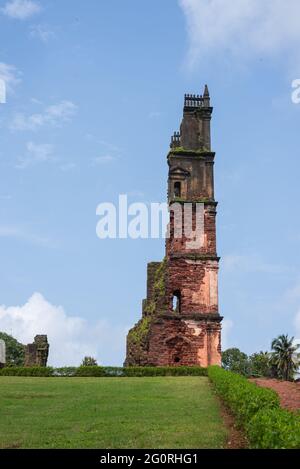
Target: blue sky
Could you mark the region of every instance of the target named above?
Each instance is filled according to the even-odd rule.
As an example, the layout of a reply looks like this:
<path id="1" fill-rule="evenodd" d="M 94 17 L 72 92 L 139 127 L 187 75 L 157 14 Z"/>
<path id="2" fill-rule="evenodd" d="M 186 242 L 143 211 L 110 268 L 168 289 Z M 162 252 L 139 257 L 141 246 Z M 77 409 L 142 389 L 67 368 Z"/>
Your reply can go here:
<path id="1" fill-rule="evenodd" d="M 0 327 L 27 343 L 39 332 L 48 333 L 51 346 L 50 364 L 77 364 L 85 354 L 95 355 L 101 363 L 119 365 L 124 359 L 126 330 L 140 318 L 142 298 L 146 295 L 146 263 L 164 256 L 164 240 L 99 240 L 96 236 L 96 206 L 102 202 L 117 202 L 119 194 L 128 194 L 129 201 L 164 202 L 166 197 L 167 166 L 166 158 L 171 134 L 180 127 L 184 93 L 201 93 L 206 82 L 209 86 L 214 107 L 212 127 L 213 149 L 217 152 L 215 171 L 216 197 L 218 201 L 218 253 L 222 257 L 219 280 L 220 312 L 225 317 L 224 346 L 237 346 L 248 353 L 268 348 L 273 337 L 283 332 L 300 337 L 300 299 L 299 140 L 300 105 L 292 102 L 292 81 L 300 77 L 300 6 L 297 1 L 238 0 L 229 9 L 227 0 L 138 1 L 96 0 L 8 0 L 0 2 L 0 78 L 5 79 L 8 90 L 6 104 L 0 104 L 0 305 Z"/>

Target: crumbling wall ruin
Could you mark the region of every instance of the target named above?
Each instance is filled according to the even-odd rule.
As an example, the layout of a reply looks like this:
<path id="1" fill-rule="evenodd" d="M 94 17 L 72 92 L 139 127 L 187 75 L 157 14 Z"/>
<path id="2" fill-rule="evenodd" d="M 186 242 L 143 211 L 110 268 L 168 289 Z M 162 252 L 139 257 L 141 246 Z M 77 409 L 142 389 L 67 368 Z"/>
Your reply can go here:
<path id="1" fill-rule="evenodd" d="M 49 345 L 47 335 L 37 335 L 34 339 L 34 343 L 25 346 L 25 361 L 24 366 L 27 367 L 37 366 L 40 367 L 46 367 L 48 358 L 49 350 Z"/>

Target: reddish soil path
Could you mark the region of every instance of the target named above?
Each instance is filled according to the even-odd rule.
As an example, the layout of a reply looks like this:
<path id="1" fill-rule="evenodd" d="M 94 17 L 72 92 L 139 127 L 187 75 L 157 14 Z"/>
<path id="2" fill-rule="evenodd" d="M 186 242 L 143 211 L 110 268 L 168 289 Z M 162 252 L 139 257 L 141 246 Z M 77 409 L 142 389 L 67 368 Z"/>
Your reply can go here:
<path id="1" fill-rule="evenodd" d="M 268 379 L 260 378 L 258 379 L 251 379 L 251 381 L 255 383 L 259 386 L 270 388 L 274 390 L 278 393 L 281 402 L 281 406 L 289 410 L 294 411 L 300 410 L 300 383 L 296 383 L 284 381 L 280 381 L 275 379 Z"/>

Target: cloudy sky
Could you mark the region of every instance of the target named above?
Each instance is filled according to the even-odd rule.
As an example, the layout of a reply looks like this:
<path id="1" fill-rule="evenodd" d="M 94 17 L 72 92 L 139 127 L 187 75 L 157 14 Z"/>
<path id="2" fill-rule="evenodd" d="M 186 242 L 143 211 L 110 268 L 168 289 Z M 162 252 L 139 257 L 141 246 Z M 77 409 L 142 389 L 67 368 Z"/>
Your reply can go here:
<path id="1" fill-rule="evenodd" d="M 0 311 L 0 329 L 12 334 L 23 342 L 31 342 L 36 333 L 48 333 L 51 346 L 50 365 L 78 364 L 84 355 L 92 354 L 103 364 L 120 365 L 124 360 L 126 332 L 141 316 L 141 300 L 145 295 L 146 263 L 164 256 L 164 242 L 160 240 L 99 240 L 96 236 L 96 207 L 101 202 L 117 202 L 119 194 L 128 194 L 129 201 L 160 202 L 165 201 L 167 172 L 166 156 L 171 134 L 179 128 L 184 93 L 201 93 L 206 82 L 209 86 L 214 107 L 213 130 L 213 148 L 216 152 L 216 195 L 218 202 L 218 251 L 222 258 L 220 274 L 220 313 L 225 316 L 224 347 L 237 346 L 248 353 L 269 348 L 271 339 L 282 332 L 300 337 L 300 298 L 299 139 L 300 105 L 292 102 L 292 82 L 300 77 L 300 4 L 298 0 L 139 0 L 0 0 L 0 79 L 5 80 L 7 91 L 6 104 L 0 104 Z"/>

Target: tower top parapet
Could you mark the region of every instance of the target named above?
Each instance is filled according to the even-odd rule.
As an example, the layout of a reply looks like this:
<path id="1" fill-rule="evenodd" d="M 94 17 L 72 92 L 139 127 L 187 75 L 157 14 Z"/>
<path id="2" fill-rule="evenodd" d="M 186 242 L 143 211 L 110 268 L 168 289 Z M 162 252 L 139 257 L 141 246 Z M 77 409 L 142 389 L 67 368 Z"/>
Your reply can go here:
<path id="1" fill-rule="evenodd" d="M 189 94 L 184 95 L 183 119 L 180 128 L 180 132 L 175 132 L 171 139 L 171 149 L 182 147 L 183 149 L 196 151 L 203 150 L 210 151 L 211 149 L 210 122 L 213 109 L 210 105 L 210 96 L 208 86 L 205 84 L 203 95 Z"/>
<path id="2" fill-rule="evenodd" d="M 184 97 L 184 107 L 191 108 L 203 107 L 204 105 L 204 99 L 202 95 L 189 94 L 185 94 Z"/>
<path id="3" fill-rule="evenodd" d="M 210 96 L 209 92 L 208 87 L 206 84 L 205 86 L 203 95 L 189 94 L 185 94 L 184 97 L 184 110 L 187 110 L 201 108 L 205 108 L 210 107 Z"/>

